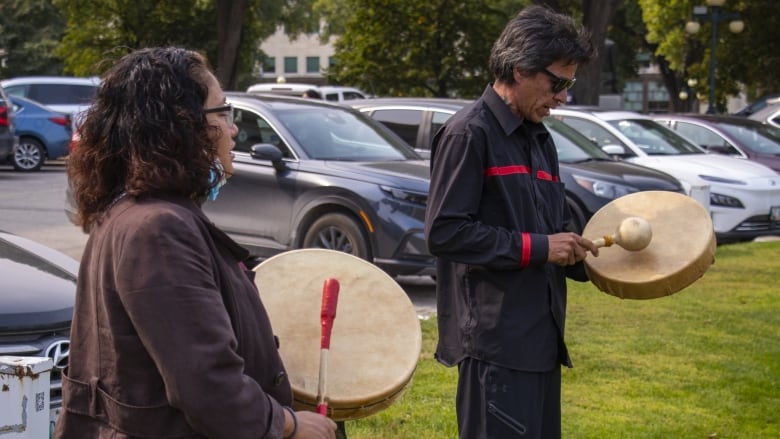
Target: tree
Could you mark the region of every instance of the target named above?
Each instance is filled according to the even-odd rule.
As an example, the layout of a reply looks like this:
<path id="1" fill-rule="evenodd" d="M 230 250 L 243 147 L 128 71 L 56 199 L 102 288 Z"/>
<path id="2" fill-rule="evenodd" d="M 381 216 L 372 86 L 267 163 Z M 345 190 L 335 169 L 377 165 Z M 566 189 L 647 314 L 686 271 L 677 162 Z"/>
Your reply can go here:
<path id="1" fill-rule="evenodd" d="M 768 12 L 773 10 L 777 3 L 773 0 L 762 0 L 740 1 L 732 0 L 723 5 L 726 10 L 739 13 L 746 26 L 741 34 L 731 34 L 723 23 L 719 29 L 719 38 L 716 49 L 716 109 L 724 111 L 726 96 L 736 94 L 745 86 L 749 96 L 753 97 L 780 89 L 780 78 L 777 74 L 780 69 L 780 56 L 777 51 L 775 30 L 780 26 L 780 16 Z M 698 0 L 639 0 L 648 31 L 647 40 L 656 45 L 655 56 L 668 62 L 669 75 L 676 78 L 676 88 L 670 88 L 670 92 L 683 86 L 681 82 L 691 78 L 698 80 L 693 92 L 703 97 L 707 97 L 709 71 L 711 26 L 708 21 L 702 22 L 701 31 L 694 35 L 686 34 L 684 30 L 686 22 L 691 19 L 693 7 L 705 4 Z"/>
<path id="2" fill-rule="evenodd" d="M 329 0 L 318 2 L 317 8 L 331 25 L 323 34 L 324 38 L 343 30 L 335 44 L 337 63 L 329 68 L 327 73 L 330 81 L 358 86 L 377 94 L 394 96 L 399 95 L 476 97 L 480 95 L 486 83 L 492 79 L 487 67 L 491 47 L 510 17 L 528 2 L 521 0 L 465 0 L 457 2 L 446 0 L 421 1 L 395 0 Z"/>
<path id="3" fill-rule="evenodd" d="M 608 63 L 607 54 L 611 53 L 606 48 L 607 35 L 612 18 L 622 5 L 623 0 L 536 0 L 535 3 L 546 5 L 556 11 L 568 14 L 581 21 L 583 25 L 592 35 L 592 42 L 596 50 L 596 56 L 586 65 L 577 69 L 577 82 L 572 91 L 577 98 L 577 104 L 597 105 L 599 101 L 599 95 L 616 86 L 611 78 L 604 78 L 604 73 Z"/>
<path id="4" fill-rule="evenodd" d="M 215 13 L 213 2 L 202 0 L 193 1 L 185 0 L 135 0 L 131 2 L 124 0 L 53 0 L 56 6 L 60 8 L 67 18 L 67 28 L 61 44 L 57 49 L 57 54 L 64 60 L 66 72 L 80 76 L 100 74 L 108 68 L 110 62 L 132 50 L 145 47 L 176 45 L 202 51 L 212 60 L 216 52 Z"/>
<path id="5" fill-rule="evenodd" d="M 49 0 L 4 0 L 0 7 L 0 47 L 6 51 L 7 55 L 4 66 L 0 67 L 0 77 L 8 77 L 38 74 L 47 74 L 56 75 L 61 73 L 62 63 L 54 54 L 56 48 L 60 41 L 65 30 L 65 20 Z"/>
<path id="6" fill-rule="evenodd" d="M 614 67 L 617 84 L 611 84 L 611 89 L 619 91 L 626 80 L 635 78 L 639 69 L 637 58 L 638 54 L 652 52 L 645 38 L 647 32 L 642 19 L 641 10 L 635 1 L 624 2 L 616 11 L 607 29 L 607 36 L 614 44 Z"/>
<path id="7" fill-rule="evenodd" d="M 239 54 L 242 38 L 242 17 L 246 14 L 248 6 L 248 0 L 215 0 L 216 6 L 217 30 L 217 45 L 219 49 L 216 54 L 216 76 L 226 89 L 233 89 L 238 75 L 240 60 Z"/>
<path id="8" fill-rule="evenodd" d="M 311 0 L 300 0 L 293 2 L 278 0 L 265 1 L 253 0 L 52 0 L 67 18 L 67 28 L 57 53 L 64 61 L 64 70 L 75 75 L 84 76 L 99 74 L 108 68 L 110 62 L 132 50 L 145 47 L 175 45 L 197 50 L 206 54 L 224 88 L 233 89 L 250 78 L 254 67 L 260 57 L 259 42 L 274 32 L 280 22 L 296 32 L 306 27 L 300 23 L 305 19 L 311 20 Z"/>
<path id="9" fill-rule="evenodd" d="M 602 74 L 604 72 L 607 60 L 605 46 L 608 25 L 623 0 L 582 0 L 583 24 L 591 33 L 593 43 L 597 52 L 595 59 L 577 71 L 579 86 L 575 85 L 574 92 L 577 97 L 578 103 L 583 104 L 597 105 L 599 101 L 599 95 L 603 93 Z"/>
<path id="10" fill-rule="evenodd" d="M 424 2 L 411 2 L 403 0 L 319 0 L 314 7 L 326 18 L 327 25 L 325 36 L 339 35 L 335 44 L 337 63 L 328 70 L 329 80 L 357 85 L 376 94 L 475 97 L 480 95 L 486 83 L 493 79 L 487 65 L 492 45 L 510 18 L 531 1 L 523 0 L 463 1 L 454 3 L 444 0 Z M 535 2 L 584 20 L 584 25 L 594 36 L 594 42 L 602 55 L 610 17 L 617 11 L 623 0 L 536 0 Z M 578 71 L 578 80 L 575 90 L 582 103 L 596 104 L 601 87 L 603 59 L 598 56 L 591 63 Z"/>
<path id="11" fill-rule="evenodd" d="M 777 47 L 777 29 L 780 29 L 780 15 L 774 13 L 778 5 L 776 0 L 754 0 L 737 2 L 733 0 L 727 2 L 725 6 L 729 10 L 738 12 L 745 24 L 745 28 L 742 33 L 735 35 L 725 30 L 721 34 L 721 41 L 718 47 L 718 59 L 719 73 L 728 78 L 738 81 L 746 87 L 749 96 L 756 97 L 773 92 L 780 91 L 780 52 Z"/>

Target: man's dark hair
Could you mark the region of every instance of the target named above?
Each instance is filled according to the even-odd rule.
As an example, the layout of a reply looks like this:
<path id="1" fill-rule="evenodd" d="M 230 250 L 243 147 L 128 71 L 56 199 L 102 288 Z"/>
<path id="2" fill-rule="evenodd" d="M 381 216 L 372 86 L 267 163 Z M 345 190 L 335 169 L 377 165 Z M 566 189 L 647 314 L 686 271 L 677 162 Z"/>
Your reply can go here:
<path id="1" fill-rule="evenodd" d="M 518 67 L 524 74 L 535 74 L 556 61 L 563 61 L 568 64 L 584 65 L 595 55 L 589 32 L 567 15 L 559 14 L 544 6 L 534 5 L 521 10 L 506 26 L 492 48 L 489 63 L 489 67 L 497 80 L 510 84 L 514 82 L 513 70 Z"/>

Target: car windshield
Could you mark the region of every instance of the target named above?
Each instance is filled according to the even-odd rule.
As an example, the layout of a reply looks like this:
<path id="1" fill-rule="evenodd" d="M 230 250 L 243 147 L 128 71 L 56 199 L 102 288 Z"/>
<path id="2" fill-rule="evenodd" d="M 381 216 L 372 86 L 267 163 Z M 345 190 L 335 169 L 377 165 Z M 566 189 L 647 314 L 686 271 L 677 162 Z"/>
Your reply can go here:
<path id="1" fill-rule="evenodd" d="M 413 150 L 402 143 L 379 123 L 359 114 L 336 108 L 311 107 L 305 109 L 283 110 L 278 112 L 277 116 L 281 122 L 290 132 L 309 158 L 320 160 L 363 161 L 389 161 L 416 160 L 420 158 Z"/>
<path id="2" fill-rule="evenodd" d="M 624 119 L 620 120 L 612 120 L 608 122 L 628 138 L 648 155 L 668 155 L 691 154 L 701 154 L 705 152 L 695 144 L 671 130 L 652 120 L 638 119 Z"/>
<path id="3" fill-rule="evenodd" d="M 567 163 L 575 163 L 593 160 L 611 160 L 609 156 L 604 152 L 592 141 L 564 123 L 554 118 L 545 118 L 544 123 L 550 132 L 554 142 L 560 162 Z"/>
<path id="4" fill-rule="evenodd" d="M 748 125 L 740 125 L 722 122 L 717 124 L 725 131 L 737 139 L 744 146 L 757 154 L 780 155 L 780 129 L 767 125 L 762 124 Z"/>

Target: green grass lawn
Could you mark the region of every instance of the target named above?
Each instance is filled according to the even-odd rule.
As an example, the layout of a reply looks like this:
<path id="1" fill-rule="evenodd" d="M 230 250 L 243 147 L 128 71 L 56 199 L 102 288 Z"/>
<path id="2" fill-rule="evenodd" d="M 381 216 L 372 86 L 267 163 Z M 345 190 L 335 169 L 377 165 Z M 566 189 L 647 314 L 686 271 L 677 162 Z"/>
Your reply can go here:
<path id="1" fill-rule="evenodd" d="M 563 370 L 563 429 L 565 438 L 780 439 L 780 242 L 762 242 L 721 246 L 717 249 L 716 262 L 702 278 L 676 295 L 646 301 L 624 300 L 600 292 L 592 284 L 570 282 L 567 329 L 567 340 L 575 368 Z M 370 438 L 457 438 L 454 405 L 457 370 L 443 367 L 433 359 L 436 337 L 436 324 L 433 318 L 422 322 L 424 347 L 413 380 L 399 400 L 388 409 L 360 420 L 345 422 L 349 439 Z"/>

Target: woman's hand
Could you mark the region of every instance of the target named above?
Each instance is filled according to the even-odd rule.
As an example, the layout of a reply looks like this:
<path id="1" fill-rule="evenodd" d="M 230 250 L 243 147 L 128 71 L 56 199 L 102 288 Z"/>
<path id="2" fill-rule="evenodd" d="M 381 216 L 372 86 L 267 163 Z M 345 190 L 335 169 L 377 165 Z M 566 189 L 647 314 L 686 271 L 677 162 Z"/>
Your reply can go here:
<path id="1" fill-rule="evenodd" d="M 330 419 L 317 413 L 306 411 L 299 411 L 295 413 L 298 425 L 296 432 L 292 439 L 335 439 L 336 423 Z"/>

